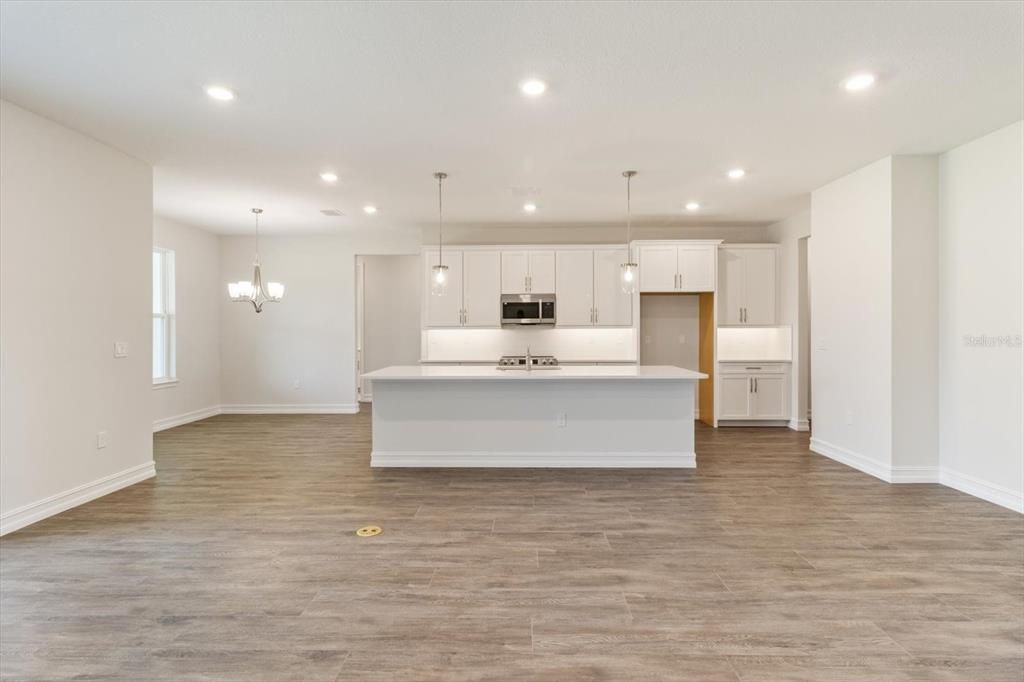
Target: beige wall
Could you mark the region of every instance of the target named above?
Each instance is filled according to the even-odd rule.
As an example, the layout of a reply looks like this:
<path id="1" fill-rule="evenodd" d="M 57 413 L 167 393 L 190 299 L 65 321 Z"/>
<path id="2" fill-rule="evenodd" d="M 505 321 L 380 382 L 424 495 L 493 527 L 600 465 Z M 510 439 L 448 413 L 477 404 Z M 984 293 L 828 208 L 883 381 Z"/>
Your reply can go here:
<path id="1" fill-rule="evenodd" d="M 647 294 L 641 295 L 640 316 L 640 365 L 673 365 L 699 371 L 699 295 L 670 295 Z"/>
<path id="2" fill-rule="evenodd" d="M 152 175 L 150 166 L 101 143 L 0 100 L 0 338 L 0 532 L 7 531 L 153 474 L 151 423 L 151 311 Z M 114 341 L 127 342 L 128 357 L 114 358 Z M 97 449 L 97 432 L 106 432 L 108 446 Z"/>

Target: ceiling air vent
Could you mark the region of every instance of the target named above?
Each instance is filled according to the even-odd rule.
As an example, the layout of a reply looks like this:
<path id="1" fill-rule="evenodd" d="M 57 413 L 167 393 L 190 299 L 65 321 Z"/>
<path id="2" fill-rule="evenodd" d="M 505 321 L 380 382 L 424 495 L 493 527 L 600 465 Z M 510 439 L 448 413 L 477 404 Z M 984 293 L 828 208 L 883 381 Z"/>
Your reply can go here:
<path id="1" fill-rule="evenodd" d="M 335 217 L 341 217 L 345 214 L 336 209 L 321 209 L 320 211 L 324 216 Z"/>

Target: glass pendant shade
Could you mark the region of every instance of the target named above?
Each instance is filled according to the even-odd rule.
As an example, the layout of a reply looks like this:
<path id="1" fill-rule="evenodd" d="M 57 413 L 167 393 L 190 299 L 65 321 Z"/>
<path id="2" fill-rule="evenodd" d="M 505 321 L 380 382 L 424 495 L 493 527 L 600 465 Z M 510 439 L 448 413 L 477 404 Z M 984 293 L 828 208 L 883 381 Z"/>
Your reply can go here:
<path id="1" fill-rule="evenodd" d="M 431 287 L 431 294 L 435 296 L 443 296 L 447 294 L 448 276 L 448 266 L 440 264 L 432 266 Z"/>
<path id="2" fill-rule="evenodd" d="M 638 272 L 638 264 L 629 262 L 624 263 L 620 266 L 621 272 L 621 287 L 624 294 L 631 294 L 635 292 L 637 288 Z"/>

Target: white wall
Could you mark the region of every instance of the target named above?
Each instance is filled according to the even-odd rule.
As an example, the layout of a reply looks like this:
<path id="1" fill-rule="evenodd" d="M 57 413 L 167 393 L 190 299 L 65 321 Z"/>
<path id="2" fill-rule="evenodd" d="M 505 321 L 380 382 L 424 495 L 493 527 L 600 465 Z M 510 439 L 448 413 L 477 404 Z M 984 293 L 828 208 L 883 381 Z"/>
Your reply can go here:
<path id="1" fill-rule="evenodd" d="M 939 163 L 940 201 L 939 263 L 939 333 L 940 455 L 943 483 L 1024 512 L 1024 439 L 1022 435 L 1024 407 L 1024 351 L 1021 346 L 1024 275 L 1024 122 L 1019 122 L 943 154 Z M 994 337 L 993 345 L 972 345 L 970 337 Z"/>
<path id="2" fill-rule="evenodd" d="M 151 428 L 151 319 L 152 173 L 147 165 L 106 145 L 0 100 L 0 414 L 0 534 L 154 475 Z M 114 341 L 128 342 L 128 357 L 114 359 Z M 97 450 L 97 432 L 106 431 L 109 445 Z"/>
<path id="3" fill-rule="evenodd" d="M 220 295 L 226 295 L 220 276 L 220 240 L 218 236 L 197 228 L 156 216 L 153 222 L 153 246 L 174 250 L 175 258 L 176 371 L 177 382 L 154 387 L 152 397 L 154 430 L 164 429 L 218 413 L 221 401 L 220 392 L 221 371 L 220 364 Z"/>
<path id="4" fill-rule="evenodd" d="M 801 249 L 806 248 L 806 241 L 801 241 L 811 234 L 811 216 L 809 211 L 804 211 L 768 227 L 766 231 L 769 241 L 779 244 L 779 263 L 778 286 L 780 303 L 779 308 L 780 313 L 779 324 L 788 325 L 792 328 L 791 415 L 790 427 L 805 431 L 808 427 L 810 355 L 810 345 L 805 341 L 809 338 L 807 305 L 800 295 L 807 287 L 805 266 L 807 261 L 801 258 Z"/>
<path id="5" fill-rule="evenodd" d="M 934 480 L 938 465 L 938 271 L 937 264 L 938 214 L 938 160 L 936 156 L 892 156 L 892 294 L 892 466 L 896 477 L 906 477 L 916 473 L 927 480 Z"/>
<path id="6" fill-rule="evenodd" d="M 885 158 L 826 185 L 812 194 L 812 257 L 808 269 L 813 288 L 811 300 L 812 339 L 813 449 L 888 480 L 891 468 L 892 398 L 892 281 L 892 167 L 891 158 Z"/>
<path id="7" fill-rule="evenodd" d="M 397 255 L 373 256 L 359 256 L 362 268 L 363 322 L 362 369 L 363 373 L 394 365 L 414 365 L 420 363 L 421 341 L 422 259 L 415 255 Z M 372 382 L 365 380 L 363 399 L 372 399 Z"/>
<path id="8" fill-rule="evenodd" d="M 265 281 L 278 281 L 286 285 L 284 302 L 266 305 L 262 313 L 255 314 L 251 305 L 231 302 L 225 294 L 221 297 L 221 397 L 224 411 L 357 412 L 355 384 L 355 258 L 356 254 L 416 254 L 422 245 L 419 230 L 392 230 L 377 232 L 366 230 L 327 236 L 270 237 L 261 239 L 262 270 Z M 248 279 L 252 273 L 255 240 L 250 237 L 222 237 L 221 242 L 221 292 L 227 282 Z"/>

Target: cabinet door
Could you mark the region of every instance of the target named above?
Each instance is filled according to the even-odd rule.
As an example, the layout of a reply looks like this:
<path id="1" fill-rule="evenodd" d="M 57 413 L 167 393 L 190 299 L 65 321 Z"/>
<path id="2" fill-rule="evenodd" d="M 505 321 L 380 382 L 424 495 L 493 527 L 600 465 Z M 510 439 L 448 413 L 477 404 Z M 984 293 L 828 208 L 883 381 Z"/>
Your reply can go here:
<path id="1" fill-rule="evenodd" d="M 772 249 L 746 249 L 742 254 L 744 263 L 743 284 L 743 301 L 744 313 L 743 324 L 752 325 L 772 325 L 776 323 L 776 251 Z"/>
<path id="2" fill-rule="evenodd" d="M 529 269 L 529 262 L 528 253 L 524 251 L 502 251 L 501 256 L 501 294 L 510 294 L 527 293 L 527 280 Z"/>
<path id="3" fill-rule="evenodd" d="M 598 249 L 594 251 L 594 306 L 596 310 L 596 325 L 601 326 L 632 326 L 632 314 L 633 296 L 622 291 L 621 278 L 621 265 L 628 256 L 626 247 L 620 248 Z"/>
<path id="4" fill-rule="evenodd" d="M 742 255 L 743 250 L 722 247 L 719 251 L 718 282 L 717 298 L 719 302 L 718 325 L 736 325 L 741 324 L 743 303 L 744 261 Z"/>
<path id="5" fill-rule="evenodd" d="M 463 297 L 464 325 L 474 327 L 500 327 L 500 281 L 501 255 L 499 251 L 464 251 L 463 256 Z"/>
<path id="6" fill-rule="evenodd" d="M 591 312 L 594 305 L 594 253 L 589 250 L 565 250 L 556 252 L 556 326 L 589 326 L 593 324 Z"/>
<path id="7" fill-rule="evenodd" d="M 438 263 L 438 250 L 425 252 L 424 263 L 424 288 L 426 300 L 426 325 L 430 327 L 449 327 L 461 325 L 461 313 L 463 306 L 463 275 L 462 268 L 463 260 L 461 251 L 454 251 L 444 250 L 442 263 L 448 266 L 448 284 L 446 294 L 442 296 L 435 296 L 430 293 L 431 289 L 432 267 Z"/>
<path id="8" fill-rule="evenodd" d="M 530 251 L 528 258 L 528 289 L 529 293 L 546 294 L 554 293 L 556 284 L 555 277 L 555 251 Z"/>
<path id="9" fill-rule="evenodd" d="M 752 417 L 762 419 L 788 419 L 788 405 L 785 374 L 774 374 L 772 375 L 752 375 L 756 385 L 753 395 Z"/>
<path id="10" fill-rule="evenodd" d="M 639 250 L 640 292 L 668 292 L 679 291 L 676 285 L 677 265 L 677 247 L 670 245 L 668 246 L 641 246 Z"/>
<path id="11" fill-rule="evenodd" d="M 717 246 L 700 246 L 681 246 L 677 248 L 677 267 L 680 278 L 680 290 L 688 292 L 696 292 L 715 291 L 715 266 L 717 258 Z"/>
<path id="12" fill-rule="evenodd" d="M 751 400 L 752 396 L 750 379 L 749 375 L 721 375 L 719 379 L 719 419 L 745 419 L 751 416 Z"/>

